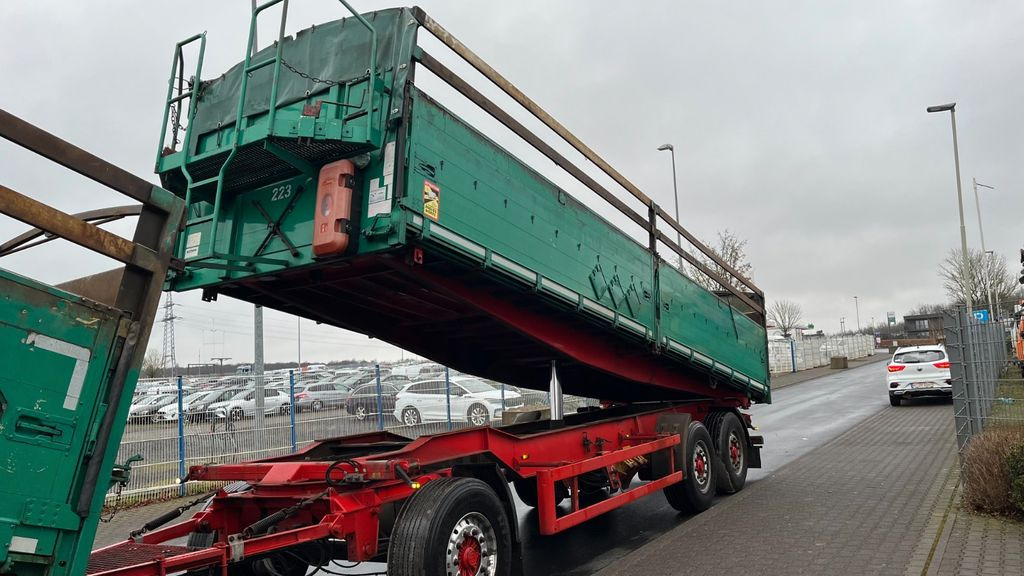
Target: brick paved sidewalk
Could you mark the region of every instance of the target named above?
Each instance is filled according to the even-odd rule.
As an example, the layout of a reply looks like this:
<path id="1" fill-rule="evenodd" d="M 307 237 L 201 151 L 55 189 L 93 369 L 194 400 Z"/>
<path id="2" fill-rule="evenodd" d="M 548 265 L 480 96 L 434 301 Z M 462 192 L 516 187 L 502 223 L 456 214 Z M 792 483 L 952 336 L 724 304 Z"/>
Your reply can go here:
<path id="1" fill-rule="evenodd" d="M 761 575 L 890 575 L 921 574 L 927 567 L 955 486 L 956 459 L 952 412 L 948 403 L 918 403 L 910 406 L 885 409 L 848 432 L 750 486 L 738 495 L 719 500 L 714 507 L 600 571 L 599 576 L 623 575 L 730 574 Z"/>
<path id="2" fill-rule="evenodd" d="M 935 569 L 928 572 L 929 576 L 996 576 L 1024 574 L 1024 523 L 998 518 L 973 514 L 961 509 L 948 519 L 952 526 Z"/>

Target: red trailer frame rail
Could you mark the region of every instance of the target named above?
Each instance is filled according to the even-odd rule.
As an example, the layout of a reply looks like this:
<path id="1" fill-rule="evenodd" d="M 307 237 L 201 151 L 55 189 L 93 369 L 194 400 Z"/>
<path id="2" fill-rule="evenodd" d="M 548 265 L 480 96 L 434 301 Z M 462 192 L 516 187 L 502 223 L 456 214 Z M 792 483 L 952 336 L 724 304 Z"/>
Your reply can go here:
<path id="1" fill-rule="evenodd" d="M 726 413 L 741 421 L 735 406 L 713 406 L 708 401 L 682 404 L 628 405 L 567 416 L 564 422 L 539 421 L 500 429 L 488 427 L 471 428 L 409 440 L 386 431 L 320 441 L 292 455 L 247 463 L 194 466 L 186 481 L 243 481 L 247 489 L 235 492 L 219 491 L 204 510 L 186 520 L 93 552 L 88 574 L 108 576 L 162 576 L 172 572 L 206 568 L 227 574 L 229 569 L 249 563 L 243 574 L 305 574 L 306 564 L 293 573 L 281 566 L 259 569 L 286 551 L 313 564 L 327 559 L 370 561 L 388 552 L 383 544 L 402 520 L 400 513 L 428 484 L 443 478 L 473 477 L 486 482 L 501 502 L 515 536 L 515 508 L 507 484 L 512 481 L 525 503 L 537 506 L 541 534 L 555 534 L 657 490 L 674 489 L 695 472 L 711 482 L 715 449 L 706 441 L 704 452 L 689 449 L 688 435 L 698 442 L 708 434 L 700 420 L 719 422 Z M 164 544 L 191 534 L 212 534 L 213 545 L 197 549 Z M 751 462 L 756 462 L 756 450 L 744 428 L 743 437 Z M 587 498 L 585 487 L 600 486 L 603 498 Z M 649 481 L 629 489 L 630 481 L 638 474 Z M 557 505 L 568 495 L 569 507 Z"/>

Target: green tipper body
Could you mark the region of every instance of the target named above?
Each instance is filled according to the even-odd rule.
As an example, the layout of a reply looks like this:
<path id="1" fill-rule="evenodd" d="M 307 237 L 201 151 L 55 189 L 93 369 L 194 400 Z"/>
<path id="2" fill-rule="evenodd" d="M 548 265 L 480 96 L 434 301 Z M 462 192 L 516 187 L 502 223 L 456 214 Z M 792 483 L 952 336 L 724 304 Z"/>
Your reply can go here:
<path id="1" fill-rule="evenodd" d="M 112 408 L 102 403 L 122 343 L 126 320 L 121 312 L 0 269 L 0 399 L 0 515 L 0 544 L 0 573 L 12 570 L 21 576 L 38 575 L 84 574 L 110 475 L 94 494 L 87 516 L 76 513 L 89 454 L 93 451 L 101 419 L 108 408 L 119 411 L 102 470 L 111 470 L 123 430 L 129 401 Z M 139 373 L 133 371 L 124 383 L 132 391 Z"/>
<path id="2" fill-rule="evenodd" d="M 391 9 L 364 15 L 377 31 L 376 70 L 368 76 L 369 32 L 352 18 L 317 26 L 283 42 L 273 126 L 268 120 L 275 65 L 254 71 L 241 94 L 244 61 L 221 77 L 200 83 L 184 145 L 161 152 L 157 166 L 165 187 L 188 200 L 188 220 L 177 251 L 188 267 L 169 279 L 173 290 L 203 289 L 208 299 L 225 294 L 373 336 L 468 372 L 531 388 L 547 388 L 552 360 L 567 393 L 616 400 L 744 396 L 758 402 L 770 401 L 765 328 L 728 302 L 706 290 L 423 93 L 412 82 L 418 54 L 416 21 L 408 9 Z M 312 247 L 320 167 L 346 157 L 357 165 L 350 218 L 334 223 L 350 235 L 347 250 L 316 258 Z M 254 55 L 252 63 L 275 58 L 276 46 Z M 232 120 L 241 104 L 242 133 Z"/>

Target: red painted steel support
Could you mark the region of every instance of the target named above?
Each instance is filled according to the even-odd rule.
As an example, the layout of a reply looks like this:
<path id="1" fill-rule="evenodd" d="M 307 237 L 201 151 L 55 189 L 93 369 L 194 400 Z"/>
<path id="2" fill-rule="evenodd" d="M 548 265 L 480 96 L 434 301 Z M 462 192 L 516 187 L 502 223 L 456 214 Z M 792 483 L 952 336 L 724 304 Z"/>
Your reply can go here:
<path id="1" fill-rule="evenodd" d="M 672 435 L 660 439 L 615 451 L 582 461 L 550 469 L 542 469 L 537 472 L 538 493 L 537 500 L 541 534 L 550 535 L 569 528 L 655 491 L 682 480 L 684 474 L 680 471 L 676 471 L 664 477 L 632 489 L 626 490 L 592 505 L 580 508 L 577 497 L 578 491 L 573 491 L 573 511 L 560 517 L 556 517 L 556 505 L 554 498 L 556 482 L 576 478 L 584 473 L 606 467 L 639 456 L 671 448 L 680 443 L 680 436 Z"/>

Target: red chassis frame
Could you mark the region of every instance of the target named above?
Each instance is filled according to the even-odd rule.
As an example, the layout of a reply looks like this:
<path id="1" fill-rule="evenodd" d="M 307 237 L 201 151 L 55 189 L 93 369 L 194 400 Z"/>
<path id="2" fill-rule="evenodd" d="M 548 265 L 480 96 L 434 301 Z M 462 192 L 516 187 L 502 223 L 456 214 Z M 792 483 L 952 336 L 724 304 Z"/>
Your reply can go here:
<path id="1" fill-rule="evenodd" d="M 246 481 L 253 489 L 232 495 L 220 490 L 209 507 L 190 519 L 93 552 L 89 575 L 118 576 L 163 576 L 168 573 L 217 566 L 225 576 L 231 562 L 329 538 L 345 541 L 348 561 L 366 561 L 378 556 L 382 509 L 412 496 L 422 484 L 452 474 L 461 464 L 493 463 L 523 479 L 536 478 L 538 485 L 538 515 L 541 534 L 554 534 L 684 479 L 684 472 L 676 467 L 674 447 L 681 443 L 681 434 L 655 431 L 662 415 L 688 415 L 695 420 L 704 420 L 713 404 L 701 401 L 674 405 L 661 404 L 642 412 L 638 407 L 611 408 L 579 417 L 592 419 L 576 425 L 572 416 L 562 428 L 539 423 L 499 429 L 488 427 L 470 428 L 408 440 L 383 432 L 320 441 L 288 456 L 246 463 L 193 466 L 186 480 L 209 481 Z M 618 466 L 663 451 L 668 454 L 669 468 L 663 476 L 585 507 L 572 489 L 571 511 L 559 515 L 554 498 L 556 481 L 575 487 L 577 476 L 599 469 L 607 470 L 610 478 L 618 478 Z M 162 544 L 193 532 L 217 532 L 217 541 L 208 549 L 195 550 Z M 277 513 L 273 533 L 264 533 L 267 518 Z M 361 451 L 365 455 L 349 458 L 328 456 Z M 252 528 L 263 519 L 261 529 Z"/>

